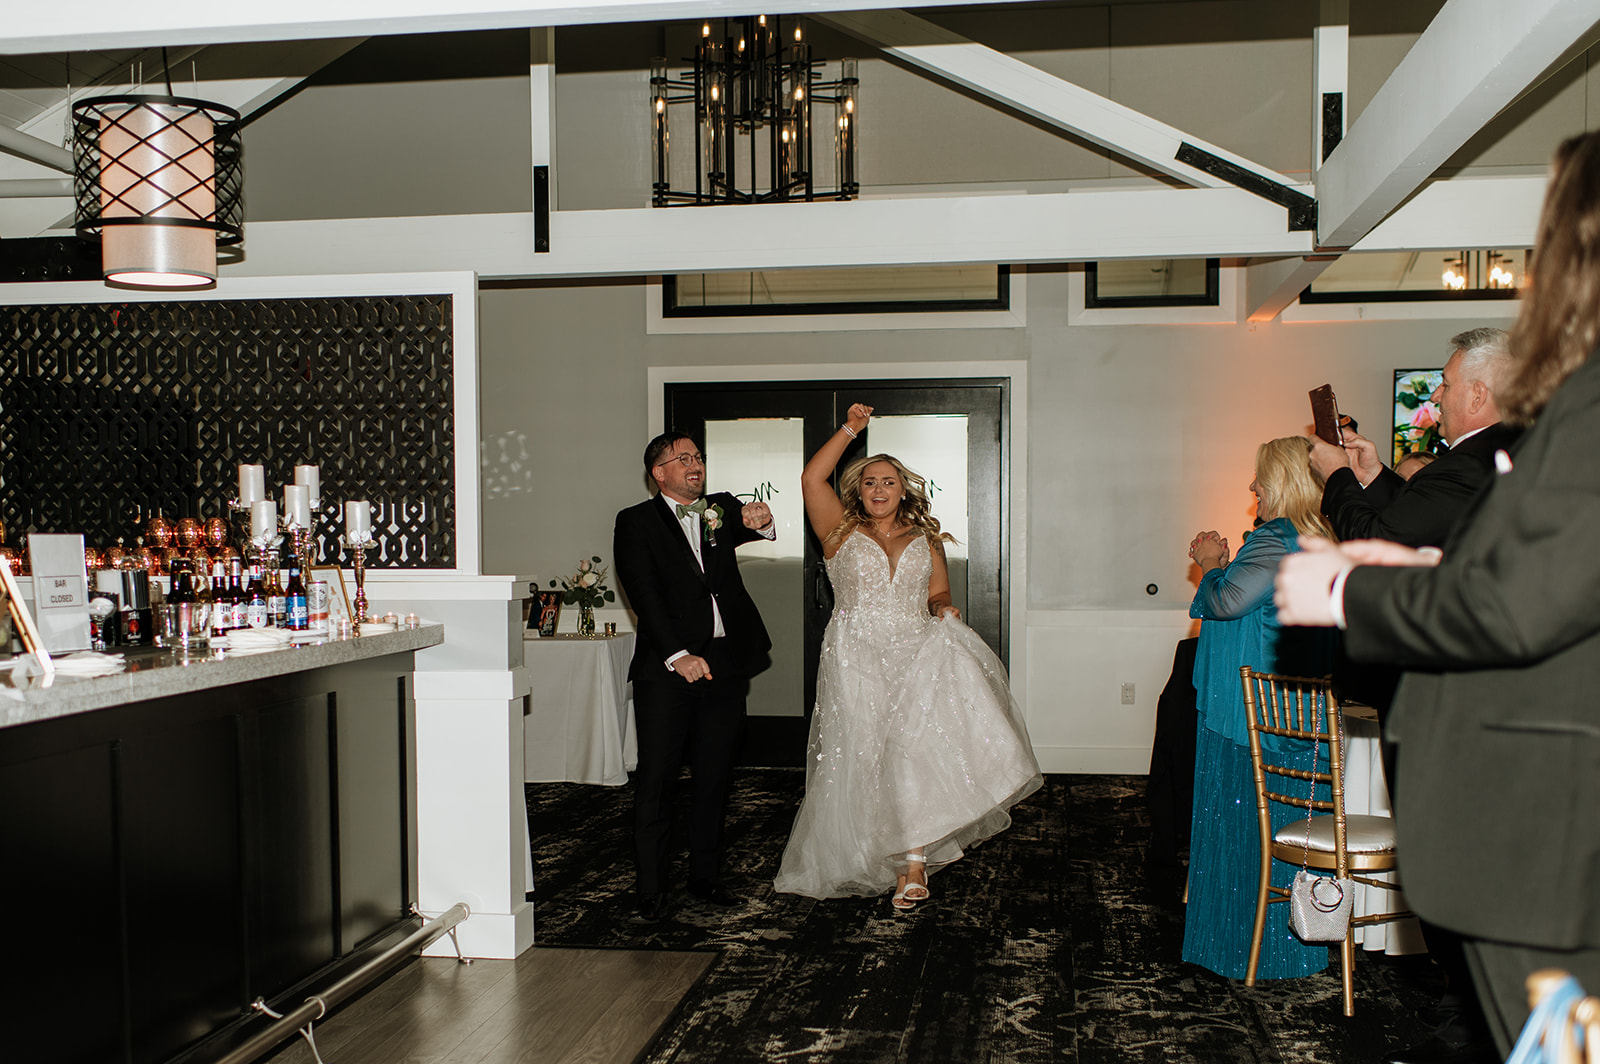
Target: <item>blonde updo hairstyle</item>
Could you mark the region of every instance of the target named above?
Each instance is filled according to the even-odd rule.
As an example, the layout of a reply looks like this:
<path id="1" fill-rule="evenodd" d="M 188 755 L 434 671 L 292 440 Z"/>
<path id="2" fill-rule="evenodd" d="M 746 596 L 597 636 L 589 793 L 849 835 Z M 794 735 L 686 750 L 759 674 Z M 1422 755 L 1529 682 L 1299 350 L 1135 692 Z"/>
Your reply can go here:
<path id="1" fill-rule="evenodd" d="M 954 537 L 941 531 L 940 522 L 932 516 L 925 478 L 904 466 L 899 460 L 888 454 L 878 454 L 855 460 L 846 467 L 840 477 L 839 488 L 844 511 L 844 519 L 828 536 L 829 541 L 841 541 L 857 527 L 871 522 L 863 502 L 860 488 L 865 469 L 876 463 L 886 463 L 892 466 L 901 482 L 902 494 L 897 515 L 897 523 L 910 525 L 920 530 L 931 543 L 954 542 Z"/>
<path id="2" fill-rule="evenodd" d="M 1280 517 L 1287 518 L 1301 535 L 1314 535 L 1336 541 L 1335 533 L 1320 512 L 1323 486 L 1311 469 L 1309 460 L 1311 443 L 1307 437 L 1293 436 L 1268 441 L 1258 448 L 1255 464 L 1255 479 L 1261 507 L 1268 512 L 1258 514 L 1263 520 Z"/>

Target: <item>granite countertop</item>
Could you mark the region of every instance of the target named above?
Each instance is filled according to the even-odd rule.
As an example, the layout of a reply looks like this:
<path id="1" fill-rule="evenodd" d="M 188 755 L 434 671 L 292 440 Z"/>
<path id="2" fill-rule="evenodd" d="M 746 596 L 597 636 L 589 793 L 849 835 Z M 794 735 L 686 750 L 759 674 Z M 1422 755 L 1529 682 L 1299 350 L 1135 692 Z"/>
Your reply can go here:
<path id="1" fill-rule="evenodd" d="M 318 639 L 276 650 L 246 653 L 201 649 L 121 648 L 128 670 L 108 676 L 89 677 L 57 674 L 49 687 L 41 687 L 41 676 L 17 677 L 14 671 L 0 672 L 0 728 L 43 721 L 85 712 L 431 647 L 444 642 L 443 624 L 425 624 L 420 627 L 343 639 Z"/>

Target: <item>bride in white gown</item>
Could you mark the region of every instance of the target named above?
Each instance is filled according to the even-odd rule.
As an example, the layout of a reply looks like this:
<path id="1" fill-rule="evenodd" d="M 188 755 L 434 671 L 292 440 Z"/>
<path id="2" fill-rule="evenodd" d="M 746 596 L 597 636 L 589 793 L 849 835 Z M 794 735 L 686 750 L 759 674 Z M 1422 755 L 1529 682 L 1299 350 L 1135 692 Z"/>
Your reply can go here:
<path id="1" fill-rule="evenodd" d="M 776 890 L 820 898 L 893 892 L 892 905 L 903 910 L 930 896 L 927 875 L 962 856 L 963 848 L 1003 830 L 1010 824 L 1009 808 L 1040 786 L 1041 778 L 1020 714 L 1009 694 L 1004 666 L 952 606 L 943 542 L 949 539 L 930 514 L 923 479 L 884 454 L 853 462 L 840 477 L 841 499 L 827 480 L 849 443 L 867 425 L 872 409 L 856 403 L 839 431 L 809 461 L 801 477 L 808 520 L 821 540 L 836 602 L 824 639 L 808 751 L 805 795 L 775 880 Z"/>

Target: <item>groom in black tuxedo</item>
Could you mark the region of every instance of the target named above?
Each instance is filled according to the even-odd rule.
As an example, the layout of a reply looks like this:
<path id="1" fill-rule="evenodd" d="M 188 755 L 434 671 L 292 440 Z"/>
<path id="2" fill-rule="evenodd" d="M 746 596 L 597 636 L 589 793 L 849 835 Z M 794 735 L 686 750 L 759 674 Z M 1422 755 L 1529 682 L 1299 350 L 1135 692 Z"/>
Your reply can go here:
<path id="1" fill-rule="evenodd" d="M 670 828 L 673 786 L 686 760 L 692 770 L 689 893 L 703 901 L 725 907 L 740 903 L 721 883 L 719 863 L 726 798 L 743 725 L 749 677 L 767 667 L 771 640 L 742 581 L 734 554 L 737 545 L 775 535 L 770 509 L 762 501 L 743 504 L 729 493 L 704 496 L 705 458 L 688 435 L 669 431 L 651 440 L 644 454 L 645 473 L 656 497 L 618 512 L 613 554 L 620 584 L 638 618 L 636 650 L 630 667 L 638 742 L 635 807 L 635 839 L 639 912 L 645 920 L 660 920 L 668 911 Z"/>

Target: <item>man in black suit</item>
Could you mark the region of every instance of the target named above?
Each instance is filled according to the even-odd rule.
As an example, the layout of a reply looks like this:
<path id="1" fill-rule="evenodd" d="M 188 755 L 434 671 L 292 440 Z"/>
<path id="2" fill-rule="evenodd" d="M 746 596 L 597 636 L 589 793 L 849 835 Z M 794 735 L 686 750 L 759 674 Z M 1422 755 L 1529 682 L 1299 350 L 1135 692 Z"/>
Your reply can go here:
<path id="1" fill-rule="evenodd" d="M 1471 500 L 1493 478 L 1495 451 L 1511 447 L 1522 431 L 1503 424 L 1495 393 L 1510 363 L 1505 331 L 1480 327 L 1451 337 L 1452 353 L 1443 370 L 1443 381 L 1430 398 L 1439 409 L 1438 428 L 1450 450 L 1406 480 L 1380 462 L 1374 443 L 1348 430 L 1342 448 L 1312 436 L 1311 465 L 1325 483 L 1321 510 L 1341 540 L 1379 538 L 1414 547 L 1441 545 Z"/>
<path id="2" fill-rule="evenodd" d="M 775 536 L 770 509 L 762 502 L 743 503 L 727 492 L 704 497 L 705 458 L 688 435 L 668 432 L 651 440 L 644 454 L 645 474 L 656 497 L 618 512 L 613 553 L 619 581 L 638 619 L 636 650 L 630 667 L 638 742 L 635 807 L 638 911 L 646 921 L 660 920 L 669 911 L 669 853 L 673 786 L 686 759 L 692 771 L 689 892 L 703 901 L 724 907 L 740 904 L 720 880 L 720 851 L 726 799 L 744 721 L 748 678 L 767 666 L 771 640 L 740 576 L 734 550 L 743 543 Z"/>
<path id="3" fill-rule="evenodd" d="M 1495 453 L 1512 447 L 1523 430 L 1504 424 L 1496 395 L 1511 368 L 1507 332 L 1485 326 L 1460 333 L 1450 339 L 1452 353 L 1443 370 L 1443 381 L 1430 397 L 1439 410 L 1438 428 L 1450 450 L 1406 478 L 1383 466 L 1371 441 L 1347 430 L 1343 449 L 1313 436 L 1311 465 L 1326 482 L 1321 509 L 1341 540 L 1382 539 L 1417 548 L 1442 546 L 1476 496 L 1495 478 Z M 1436 1007 L 1437 1028 L 1428 1041 L 1390 1053 L 1387 1064 L 1478 1064 L 1496 1059 L 1475 998 L 1465 955 L 1458 935 L 1425 922 L 1425 941 L 1446 978 L 1446 988 Z M 1342 654 L 1333 676 L 1341 695 L 1371 703 L 1385 724 L 1400 674 L 1394 666 L 1351 663 Z M 1398 783 L 1396 745 L 1386 737 L 1383 744 L 1384 764 L 1391 792 Z"/>

